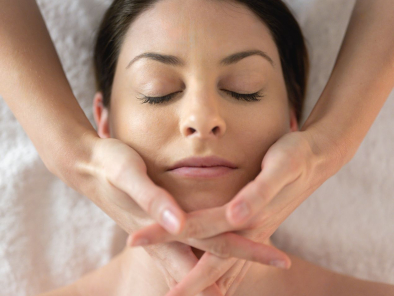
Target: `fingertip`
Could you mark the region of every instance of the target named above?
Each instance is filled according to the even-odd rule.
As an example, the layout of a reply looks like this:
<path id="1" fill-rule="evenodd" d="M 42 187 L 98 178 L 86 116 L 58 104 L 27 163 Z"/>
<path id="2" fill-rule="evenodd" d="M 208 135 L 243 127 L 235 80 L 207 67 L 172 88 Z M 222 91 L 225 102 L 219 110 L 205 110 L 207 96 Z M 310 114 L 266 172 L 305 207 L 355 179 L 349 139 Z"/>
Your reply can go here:
<path id="1" fill-rule="evenodd" d="M 291 268 L 292 263 L 290 259 L 287 256 L 281 259 L 277 259 L 271 260 L 269 264 L 276 267 L 283 269 L 288 270 Z"/>
<path id="2" fill-rule="evenodd" d="M 282 254 L 283 259 L 281 260 L 284 261 L 286 264 L 286 268 L 284 269 L 290 269 L 290 268 L 292 264 L 292 262 L 290 258 L 287 253 L 283 252 L 284 251 L 279 250 Z"/>
<path id="3" fill-rule="evenodd" d="M 282 260 L 271 260 L 269 263 L 269 265 L 279 268 L 284 269 L 289 269 L 286 261 Z"/>
<path id="4" fill-rule="evenodd" d="M 145 237 L 141 236 L 139 237 L 133 234 L 134 235 L 130 235 L 127 241 L 128 248 L 129 247 L 133 247 L 149 245 L 150 243 L 149 239 Z"/>

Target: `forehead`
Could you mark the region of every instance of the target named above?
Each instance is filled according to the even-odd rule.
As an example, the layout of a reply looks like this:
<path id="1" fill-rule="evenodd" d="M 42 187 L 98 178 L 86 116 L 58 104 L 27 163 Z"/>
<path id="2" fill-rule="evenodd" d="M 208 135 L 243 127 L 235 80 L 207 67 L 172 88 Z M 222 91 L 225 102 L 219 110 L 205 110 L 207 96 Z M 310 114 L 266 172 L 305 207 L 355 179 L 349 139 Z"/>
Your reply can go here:
<path id="1" fill-rule="evenodd" d="M 259 49 L 267 53 L 275 62 L 280 62 L 277 50 L 268 28 L 260 18 L 251 11 L 248 7 L 233 1 L 213 0 L 161 0 L 148 10 L 137 17 L 131 25 L 125 37 L 120 56 L 120 60 L 125 51 L 128 59 L 146 51 L 155 51 L 175 55 L 187 60 L 195 58 L 212 62 L 218 60 L 231 53 L 244 50 Z"/>

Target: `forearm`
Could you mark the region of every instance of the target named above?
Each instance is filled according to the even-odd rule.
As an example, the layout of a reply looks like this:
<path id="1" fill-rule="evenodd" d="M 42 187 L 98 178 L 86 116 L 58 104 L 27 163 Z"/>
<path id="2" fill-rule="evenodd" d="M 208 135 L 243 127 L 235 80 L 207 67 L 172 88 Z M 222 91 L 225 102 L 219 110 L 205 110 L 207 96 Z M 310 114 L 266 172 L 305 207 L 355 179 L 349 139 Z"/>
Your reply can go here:
<path id="1" fill-rule="evenodd" d="M 394 2 L 390 0 L 358 0 L 353 11 L 346 34 L 333 70 L 329 80 L 321 96 L 312 112 L 301 129 L 310 131 L 313 135 L 320 150 L 331 149 L 330 153 L 338 160 L 338 169 L 348 162 L 354 155 L 394 86 Z"/>
<path id="2" fill-rule="evenodd" d="M 89 157 L 89 149 L 82 144 L 81 140 L 86 134 L 97 135 L 73 94 L 36 2 L 32 0 L 0 0 L 0 93 L 15 116 L 33 143 L 48 169 L 66 182 L 70 186 L 74 187 L 72 177 L 67 175 L 73 170 L 73 165 L 76 159 Z"/>

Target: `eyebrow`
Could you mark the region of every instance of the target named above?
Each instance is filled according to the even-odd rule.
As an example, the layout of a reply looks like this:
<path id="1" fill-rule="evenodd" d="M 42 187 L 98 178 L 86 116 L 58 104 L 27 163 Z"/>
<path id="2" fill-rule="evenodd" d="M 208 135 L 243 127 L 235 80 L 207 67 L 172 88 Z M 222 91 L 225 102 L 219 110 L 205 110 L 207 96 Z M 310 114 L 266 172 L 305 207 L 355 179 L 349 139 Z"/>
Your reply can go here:
<path id="1" fill-rule="evenodd" d="M 157 61 L 167 65 L 176 66 L 181 66 L 179 67 L 185 66 L 185 62 L 178 57 L 171 55 L 165 55 L 157 53 L 151 52 L 147 52 L 137 56 L 130 61 L 126 68 L 127 69 L 135 62 L 141 58 L 145 58 Z M 249 51 L 244 51 L 232 54 L 229 56 L 223 59 L 219 62 L 219 65 L 225 66 L 229 65 L 234 64 L 247 57 L 251 56 L 256 55 L 260 56 L 264 58 L 274 67 L 275 67 L 273 60 L 264 52 L 260 50 L 247 50 Z"/>

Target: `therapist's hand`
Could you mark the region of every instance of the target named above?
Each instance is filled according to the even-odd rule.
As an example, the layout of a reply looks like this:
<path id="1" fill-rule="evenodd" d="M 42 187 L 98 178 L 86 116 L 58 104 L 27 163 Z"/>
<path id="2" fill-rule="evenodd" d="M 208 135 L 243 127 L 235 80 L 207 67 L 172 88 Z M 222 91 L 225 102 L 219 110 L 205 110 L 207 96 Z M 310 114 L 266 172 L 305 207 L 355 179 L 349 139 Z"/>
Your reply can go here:
<path id="1" fill-rule="evenodd" d="M 170 234 L 157 224 L 152 225 L 138 231 L 132 235 L 131 244 L 139 239 L 145 239 L 151 244 L 172 241 L 182 241 L 225 259 L 231 245 L 236 245 L 236 241 L 228 241 L 228 232 L 239 234 L 257 241 L 270 237 L 284 220 L 315 190 L 341 167 L 340 163 L 335 163 L 335 156 L 331 157 L 332 163 L 328 164 L 323 149 L 324 138 L 317 141 L 314 135 L 306 131 L 299 131 L 286 134 L 270 147 L 262 162 L 262 170 L 258 176 L 244 187 L 230 202 L 223 206 L 189 213 L 183 231 L 177 235 Z M 198 264 L 195 268 L 177 287 L 171 296 L 180 295 L 186 296 L 195 293 L 219 279 L 228 268 L 224 263 L 218 265 L 214 256 L 210 256 L 203 264 Z M 216 279 L 204 277 L 207 271 L 216 269 Z M 196 290 L 191 289 L 192 285 L 199 288 Z M 318 141 L 320 146 L 315 145 Z M 238 211 L 236 206 L 240 206 Z"/>
<path id="2" fill-rule="evenodd" d="M 112 138 L 96 138 L 89 139 L 94 149 L 89 163 L 80 163 L 78 169 L 82 176 L 88 176 L 82 182 L 89 185 L 89 189 L 85 188 L 85 194 L 91 198 L 96 204 L 122 227 L 126 232 L 131 233 L 156 221 L 171 231 L 175 231 L 174 219 L 170 218 L 166 221 L 165 217 L 170 217 L 164 213 L 168 208 L 180 218 L 180 227 L 184 222 L 185 214 L 180 208 L 170 194 L 164 189 L 155 185 L 147 174 L 147 169 L 143 160 L 135 150 L 118 139 Z M 163 273 L 170 288 L 180 281 L 194 267 L 198 260 L 189 246 L 179 243 L 174 242 L 148 246 L 144 249 L 152 257 Z M 204 296 L 222 296 L 216 284 L 212 284 L 203 292 L 197 295 Z"/>

